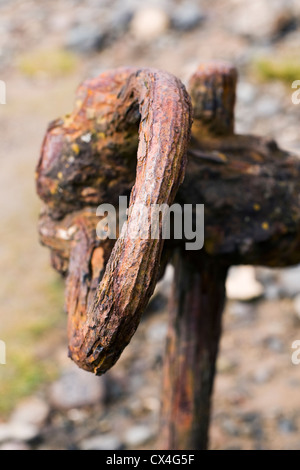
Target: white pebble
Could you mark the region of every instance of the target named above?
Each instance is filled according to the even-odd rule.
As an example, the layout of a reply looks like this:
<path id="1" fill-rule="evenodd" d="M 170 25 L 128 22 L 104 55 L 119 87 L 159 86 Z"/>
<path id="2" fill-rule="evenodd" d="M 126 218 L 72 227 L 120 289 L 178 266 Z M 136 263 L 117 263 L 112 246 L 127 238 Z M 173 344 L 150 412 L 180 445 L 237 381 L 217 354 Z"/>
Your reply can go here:
<path id="1" fill-rule="evenodd" d="M 168 30 L 170 21 L 168 16 L 162 9 L 153 7 L 151 8 L 143 8 L 137 11 L 134 16 L 131 23 L 131 32 L 139 39 L 146 41 L 150 41 L 159 37 Z"/>

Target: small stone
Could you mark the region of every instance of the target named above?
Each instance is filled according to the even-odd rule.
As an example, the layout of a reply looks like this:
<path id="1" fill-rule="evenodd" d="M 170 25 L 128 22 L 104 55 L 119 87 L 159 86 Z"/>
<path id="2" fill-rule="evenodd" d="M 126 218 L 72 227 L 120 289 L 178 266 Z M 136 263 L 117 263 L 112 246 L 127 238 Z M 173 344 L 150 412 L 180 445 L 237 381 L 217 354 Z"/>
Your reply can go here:
<path id="1" fill-rule="evenodd" d="M 9 441 L 1 445 L 0 446 L 0 451 L 25 451 L 30 450 L 30 447 L 23 443 L 15 441 Z"/>
<path id="2" fill-rule="evenodd" d="M 11 429 L 9 424 L 7 423 L 4 423 L 0 424 L 0 442 L 4 442 L 11 438 Z"/>
<path id="3" fill-rule="evenodd" d="M 142 402 L 140 398 L 136 398 L 136 399 L 133 398 L 128 405 L 128 407 L 132 416 L 134 417 L 138 417 L 142 415 L 143 415 L 144 409 L 143 411 L 143 406 Z"/>
<path id="4" fill-rule="evenodd" d="M 153 412 L 158 412 L 160 409 L 160 401 L 155 397 L 145 397 L 143 401 L 143 405 L 145 410 Z"/>
<path id="5" fill-rule="evenodd" d="M 172 265 L 168 264 L 165 271 L 163 278 L 157 283 L 153 296 L 160 294 L 167 298 L 169 298 L 171 291 L 172 284 L 174 277 L 174 268 Z"/>
<path id="6" fill-rule="evenodd" d="M 274 0 L 271 2 L 264 2 L 260 0 L 253 0 L 247 4 L 247 9 L 242 2 L 237 2 L 237 6 L 231 14 L 230 28 L 233 32 L 252 39 L 267 42 L 275 38 L 292 22 L 292 18 L 286 7 L 286 2 L 282 2 L 281 0 Z"/>
<path id="7" fill-rule="evenodd" d="M 74 421 L 72 422 L 78 423 L 82 422 L 88 418 L 88 414 L 84 410 L 75 408 L 74 409 L 70 409 L 67 414 L 69 420 Z"/>
<path id="8" fill-rule="evenodd" d="M 116 38 L 120 36 L 121 34 L 125 33 L 128 28 L 133 17 L 133 14 L 131 10 L 126 9 L 122 9 L 122 10 L 113 11 L 113 14 L 110 23 L 110 27 L 111 35 Z"/>
<path id="9" fill-rule="evenodd" d="M 227 298 L 232 299 L 243 301 L 250 301 L 254 299 L 258 298 L 263 295 L 264 290 L 262 285 L 256 280 L 255 275 L 255 271 L 254 267 L 250 266 L 241 266 L 239 267 L 234 267 L 230 268 L 226 282 L 226 288 Z"/>
<path id="10" fill-rule="evenodd" d="M 283 352 L 284 350 L 284 346 L 282 341 L 280 338 L 273 336 L 268 336 L 264 341 L 265 345 L 272 351 L 279 353 Z"/>
<path id="11" fill-rule="evenodd" d="M 300 293 L 300 265 L 291 268 L 281 269 L 278 275 L 278 280 L 279 288 L 281 295 L 287 297 L 293 297 Z"/>
<path id="12" fill-rule="evenodd" d="M 107 433 L 111 431 L 112 431 L 112 422 L 108 419 L 101 419 L 98 424 L 98 428 L 101 433 Z"/>
<path id="13" fill-rule="evenodd" d="M 143 445 L 144 444 L 154 437 L 154 434 L 152 430 L 147 426 L 142 425 L 138 425 L 138 426 L 131 427 L 126 433 L 124 437 L 124 441 L 126 445 L 131 447 Z"/>
<path id="14" fill-rule="evenodd" d="M 13 422 L 15 423 L 11 423 L 11 438 L 17 440 L 28 442 L 34 439 L 38 436 L 39 432 L 37 427 L 33 425 L 25 423 L 21 423 Z"/>
<path id="15" fill-rule="evenodd" d="M 234 301 L 230 306 L 229 304 L 229 310 L 230 314 L 234 316 L 236 319 L 241 320 L 253 320 L 254 318 L 255 312 L 252 305 L 247 303 L 238 301 Z"/>
<path id="16" fill-rule="evenodd" d="M 242 81 L 238 83 L 237 88 L 237 100 L 238 104 L 240 102 L 246 105 L 252 104 L 256 96 L 256 91 L 255 86 L 247 82 L 242 82 Z"/>
<path id="17" fill-rule="evenodd" d="M 65 31 L 69 29 L 71 24 L 71 20 L 72 20 L 69 13 L 64 14 L 60 12 L 57 14 L 52 15 L 49 19 L 49 29 L 57 33 Z"/>
<path id="18" fill-rule="evenodd" d="M 278 420 L 278 427 L 279 431 L 283 434 L 289 434 L 297 431 L 297 427 L 294 420 L 292 419 L 281 417 Z"/>
<path id="19" fill-rule="evenodd" d="M 115 435 L 109 434 L 105 434 L 103 435 L 95 436 L 84 440 L 80 445 L 80 449 L 83 450 L 119 450 L 123 447 L 121 442 Z"/>
<path id="20" fill-rule="evenodd" d="M 98 51 L 104 48 L 107 38 L 107 33 L 101 31 L 99 27 L 95 26 L 79 25 L 72 28 L 68 34 L 65 40 L 65 47 L 76 52 L 85 53 L 94 51 Z"/>
<path id="21" fill-rule="evenodd" d="M 274 285 L 268 285 L 266 286 L 265 287 L 265 294 L 264 294 L 266 299 L 269 300 L 277 300 L 279 297 L 279 291 L 278 286 Z"/>
<path id="22" fill-rule="evenodd" d="M 147 7 L 137 10 L 132 19 L 131 24 L 131 31 L 136 38 L 142 40 L 146 41 L 150 41 L 155 39 L 159 37 L 163 34 L 168 30 L 170 21 L 167 13 L 163 10 L 159 8 L 151 7 Z"/>
<path id="23" fill-rule="evenodd" d="M 235 406 L 239 406 L 246 402 L 249 397 L 249 391 L 244 389 L 245 388 L 240 387 L 233 390 L 231 390 L 227 393 L 227 399 L 230 404 Z"/>
<path id="24" fill-rule="evenodd" d="M 300 294 L 296 295 L 296 296 L 293 301 L 293 306 L 295 311 L 298 318 L 300 319 Z"/>
<path id="25" fill-rule="evenodd" d="M 30 424 L 17 422 L 10 422 L 8 423 L 0 424 L 0 442 L 10 441 L 22 441 L 27 442 L 32 440 L 36 438 L 39 434 L 38 429 L 36 426 Z"/>
<path id="26" fill-rule="evenodd" d="M 13 422 L 19 422 L 34 425 L 39 427 L 43 425 L 47 418 L 49 414 L 50 409 L 48 404 L 44 401 L 36 397 L 30 397 L 19 404 L 11 416 L 10 421 Z"/>
<path id="27" fill-rule="evenodd" d="M 188 31 L 192 30 L 200 25 L 204 21 L 205 17 L 203 13 L 200 8 L 196 5 L 190 2 L 186 2 L 177 8 L 172 15 L 172 25 L 176 30 L 183 31 Z"/>
<path id="28" fill-rule="evenodd" d="M 217 361 L 217 372 L 220 373 L 228 373 L 232 372 L 236 369 L 237 365 L 238 364 L 234 361 L 224 356 L 220 356 Z"/>
<path id="29" fill-rule="evenodd" d="M 224 431 L 231 436 L 238 436 L 239 434 L 239 428 L 235 422 L 231 419 L 229 418 L 227 418 L 222 421 L 221 425 Z"/>
<path id="30" fill-rule="evenodd" d="M 254 412 L 249 412 L 247 413 L 246 413 L 241 417 L 242 421 L 248 424 L 251 423 L 256 422 L 260 420 L 260 415 L 258 413 Z"/>
<path id="31" fill-rule="evenodd" d="M 273 375 L 273 369 L 268 367 L 261 367 L 256 370 L 253 375 L 253 379 L 257 384 L 261 385 L 266 383 L 269 382 Z"/>
<path id="32" fill-rule="evenodd" d="M 247 413 L 242 416 L 242 420 L 244 424 L 243 429 L 243 433 L 252 437 L 258 440 L 260 440 L 263 436 L 263 431 L 262 420 L 260 414 L 254 412 L 250 412 L 248 413 Z"/>
<path id="33" fill-rule="evenodd" d="M 255 269 L 256 275 L 256 279 L 263 284 L 265 290 L 264 295 L 266 299 L 271 300 L 275 300 L 279 298 L 280 294 L 278 285 L 277 281 L 278 275 L 278 270 L 262 267 L 256 267 Z"/>
<path id="34" fill-rule="evenodd" d="M 269 284 L 273 284 L 277 282 L 278 270 L 273 268 L 269 268 L 260 266 L 259 267 L 255 267 L 255 271 L 257 280 L 260 282 L 265 286 Z"/>
<path id="35" fill-rule="evenodd" d="M 273 96 L 264 96 L 260 98 L 259 98 L 254 109 L 254 112 L 257 117 L 265 118 L 274 116 L 275 115 L 280 111 L 280 102 L 276 100 Z"/>
<path id="36" fill-rule="evenodd" d="M 79 407 L 101 403 L 104 399 L 105 393 L 103 378 L 95 376 L 79 368 L 71 363 L 69 367 L 63 373 L 60 379 L 53 384 L 50 389 L 50 403 L 56 408 L 66 410 Z"/>
<path id="37" fill-rule="evenodd" d="M 167 334 L 167 331 L 168 327 L 166 322 L 162 321 L 158 321 L 149 326 L 146 332 L 147 340 L 152 343 L 156 342 L 161 343 L 166 340 L 165 339 Z"/>

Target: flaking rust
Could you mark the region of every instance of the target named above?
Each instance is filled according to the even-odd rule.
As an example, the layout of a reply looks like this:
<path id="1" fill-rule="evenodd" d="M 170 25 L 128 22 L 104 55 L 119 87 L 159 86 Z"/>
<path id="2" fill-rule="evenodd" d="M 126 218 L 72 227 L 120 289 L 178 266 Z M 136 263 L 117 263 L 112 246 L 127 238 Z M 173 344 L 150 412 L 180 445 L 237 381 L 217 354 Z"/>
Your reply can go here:
<path id="1" fill-rule="evenodd" d="M 137 327 L 142 313 L 153 291 L 158 274 L 163 243 L 162 239 L 133 240 L 128 236 L 118 239 L 113 247 L 113 240 L 102 244 L 97 239 L 95 231 L 95 220 L 96 206 L 103 202 L 117 203 L 116 197 L 131 190 L 130 206 L 139 205 L 172 204 L 185 171 L 187 147 L 189 139 L 191 123 L 191 108 L 189 96 L 180 81 L 169 73 L 148 69 L 122 69 L 101 75 L 98 79 L 85 82 L 79 89 L 76 108 L 70 116 L 51 124 L 44 141 L 38 171 L 37 186 L 39 195 L 46 203 L 45 213 L 41 216 L 40 229 L 42 241 L 52 248 L 56 265 L 62 265 L 67 274 L 66 303 L 69 319 L 69 354 L 81 368 L 100 374 L 112 366 L 130 340 Z M 68 233 L 70 225 L 77 228 L 72 240 L 57 240 L 60 233 Z M 103 250 L 101 267 L 95 261 L 95 251 L 101 246 Z M 127 225 L 129 234 L 138 222 L 129 215 Z M 137 158 L 135 157 L 138 139 Z"/>

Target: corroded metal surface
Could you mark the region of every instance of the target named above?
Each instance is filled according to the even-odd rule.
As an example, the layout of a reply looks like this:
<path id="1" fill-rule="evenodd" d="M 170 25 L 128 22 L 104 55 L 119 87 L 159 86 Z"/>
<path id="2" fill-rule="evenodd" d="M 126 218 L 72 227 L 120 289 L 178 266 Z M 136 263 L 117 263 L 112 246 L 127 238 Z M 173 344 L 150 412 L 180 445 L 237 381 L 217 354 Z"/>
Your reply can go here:
<path id="1" fill-rule="evenodd" d="M 194 114 L 190 145 L 191 108 L 189 98 L 181 82 L 171 75 L 154 70 L 126 68 L 108 72 L 95 79 L 86 81 L 79 87 L 75 109 L 72 114 L 51 124 L 45 138 L 37 171 L 37 190 L 44 203 L 39 224 L 41 242 L 50 247 L 53 266 L 66 277 L 66 308 L 68 312 L 69 351 L 72 358 L 80 367 L 101 374 L 114 364 L 134 333 L 161 271 L 174 252 L 176 272 L 173 295 L 170 306 L 170 322 L 165 365 L 161 436 L 164 448 L 193 449 L 206 447 L 211 397 L 221 326 L 221 316 L 225 293 L 225 278 L 228 267 L 233 264 L 257 264 L 269 266 L 285 266 L 300 263 L 300 159 L 279 148 L 274 141 L 254 136 L 242 136 L 234 134 L 234 111 L 237 71 L 227 63 L 210 63 L 199 67 L 190 80 L 189 88 Z M 138 239 L 132 240 L 125 234 L 117 240 L 100 241 L 96 236 L 96 206 L 102 203 L 118 204 L 118 196 L 131 194 L 129 206 L 157 204 L 205 204 L 205 240 L 203 250 L 188 252 L 184 249 L 186 240 Z M 129 230 L 139 225 L 138 215 L 133 210 L 126 225 Z"/>
<path id="2" fill-rule="evenodd" d="M 169 308 L 169 324 L 164 365 L 161 422 L 160 449 L 204 450 L 207 446 L 212 393 L 215 371 L 215 367 L 221 331 L 222 312 L 225 300 L 225 281 L 228 267 L 222 266 L 208 258 L 202 262 L 202 269 L 196 270 L 188 256 L 178 250 L 174 257 L 175 276 Z"/>
<path id="3" fill-rule="evenodd" d="M 71 115 L 50 125 L 43 146 L 41 159 L 37 171 L 37 185 L 39 196 L 48 204 L 40 224 L 41 239 L 54 250 L 54 264 L 57 268 L 68 272 L 66 302 L 69 318 L 69 351 L 73 360 L 81 367 L 99 374 L 104 372 L 114 364 L 136 330 L 141 315 L 153 291 L 158 274 L 163 243 L 162 237 L 150 239 L 150 221 L 146 221 L 148 238 L 131 239 L 130 234 L 142 223 L 134 208 L 140 204 L 146 206 L 165 203 L 171 205 L 184 176 L 191 121 L 191 109 L 189 97 L 184 87 L 178 79 L 167 73 L 149 69 L 122 69 L 102 75 L 97 79 L 86 82 L 79 88 L 76 108 Z M 131 213 L 121 235 L 113 247 L 111 242 L 100 244 L 95 235 L 90 206 L 106 202 L 117 203 L 117 197 L 132 188 L 130 202 Z M 68 247 L 64 236 L 61 245 L 57 242 L 57 237 L 61 234 L 71 238 Z M 139 142 L 136 159 L 134 152 L 138 136 Z M 59 259 L 68 260 L 60 263 Z"/>
<path id="4" fill-rule="evenodd" d="M 234 135 L 234 110 L 237 76 L 237 72 L 230 64 L 215 62 L 201 65 L 191 78 L 188 90 L 191 96 L 194 113 L 194 122 L 192 128 L 192 138 L 188 153 L 188 163 L 184 183 L 179 189 L 177 200 L 194 204 L 204 203 L 205 207 L 205 239 L 204 252 L 228 264 L 259 264 L 272 267 L 292 265 L 300 262 L 300 206 L 299 202 L 300 186 L 300 161 L 298 157 L 279 148 L 274 140 L 252 135 Z"/>
<path id="5" fill-rule="evenodd" d="M 43 145 L 41 158 L 37 170 L 37 191 L 45 203 L 39 222 L 41 241 L 52 249 L 52 265 L 67 277 L 66 305 L 69 315 L 70 355 L 82 367 L 100 373 L 113 364 L 135 330 L 141 313 L 147 302 L 155 284 L 163 242 L 151 240 L 132 243 L 127 239 L 119 239 L 111 257 L 114 241 L 101 242 L 101 266 L 91 263 L 95 249 L 99 255 L 100 241 L 96 238 L 95 229 L 98 220 L 95 209 L 98 204 L 109 202 L 117 206 L 119 195 L 131 193 L 131 206 L 140 203 L 148 205 L 175 202 L 205 205 L 205 239 L 204 252 L 228 265 L 241 263 L 262 264 L 270 266 L 283 266 L 300 262 L 300 208 L 298 204 L 300 163 L 297 158 L 278 148 L 275 142 L 255 136 L 239 136 L 234 134 L 234 114 L 236 70 L 228 64 L 213 64 L 200 67 L 190 80 L 190 92 L 195 113 L 185 179 L 177 194 L 177 190 L 184 177 L 185 157 L 191 118 L 189 99 L 182 84 L 171 75 L 153 70 L 125 68 L 107 72 L 96 78 L 85 82 L 79 87 L 74 113 L 50 124 Z M 193 259 L 196 266 L 201 266 L 203 251 L 194 253 Z M 186 240 L 167 242 L 168 253 Z M 76 268 L 76 257 L 88 259 Z M 127 223 L 134 225 L 139 221 L 132 218 Z M 124 333 L 116 332 L 120 323 Z M 78 244 L 86 254 L 78 253 Z"/>

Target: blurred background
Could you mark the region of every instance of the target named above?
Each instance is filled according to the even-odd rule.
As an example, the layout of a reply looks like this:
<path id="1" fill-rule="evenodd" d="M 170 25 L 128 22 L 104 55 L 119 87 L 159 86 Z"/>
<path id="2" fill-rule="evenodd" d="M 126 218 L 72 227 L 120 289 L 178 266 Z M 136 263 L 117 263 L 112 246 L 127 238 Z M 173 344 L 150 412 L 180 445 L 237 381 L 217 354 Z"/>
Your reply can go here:
<path id="1" fill-rule="evenodd" d="M 6 105 L 0 105 L 0 130 L 1 166 L 0 179 L 1 225 L 0 339 L 7 343 L 7 365 L 0 365 L 0 449 L 129 449 L 156 448 L 157 440 L 162 365 L 167 317 L 167 303 L 172 275 L 171 267 L 158 287 L 135 336 L 117 364 L 105 377 L 97 378 L 76 368 L 67 357 L 66 318 L 64 311 L 64 286 L 60 278 L 50 267 L 48 250 L 39 245 L 36 229 L 40 203 L 35 194 L 34 175 L 41 144 L 48 122 L 72 110 L 76 87 L 85 78 L 95 76 L 107 69 L 125 65 L 135 65 L 162 68 L 178 76 L 185 83 L 201 61 L 216 59 L 230 60 L 238 69 L 240 78 L 237 97 L 236 128 L 237 132 L 260 134 L 276 138 L 280 146 L 300 154 L 299 106 L 291 104 L 292 82 L 300 78 L 300 3 L 296 0 L 181 0 L 140 1 L 136 0 L 26 0 L 0 0 L 0 79 L 5 81 L 7 89 Z M 213 449 L 300 449 L 300 367 L 291 363 L 292 342 L 300 338 L 300 267 L 274 271 L 258 268 L 242 267 L 231 270 L 228 281 L 228 299 L 224 320 L 224 331 L 219 358 L 209 445 Z"/>

